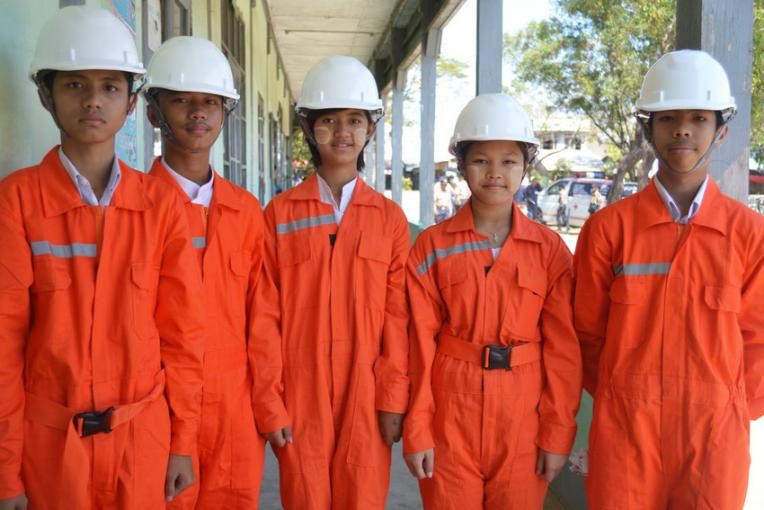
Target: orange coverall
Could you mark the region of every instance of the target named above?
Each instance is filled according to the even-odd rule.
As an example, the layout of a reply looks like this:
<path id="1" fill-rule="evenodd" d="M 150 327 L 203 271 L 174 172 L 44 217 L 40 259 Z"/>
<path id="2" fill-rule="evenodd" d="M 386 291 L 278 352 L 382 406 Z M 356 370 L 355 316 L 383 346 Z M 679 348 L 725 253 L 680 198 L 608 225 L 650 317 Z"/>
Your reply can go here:
<path id="1" fill-rule="evenodd" d="M 404 452 L 411 453 L 434 448 L 435 462 L 433 477 L 419 482 L 425 509 L 541 509 L 548 484 L 535 473 L 538 447 L 557 454 L 568 454 L 574 440 L 581 389 L 581 361 L 572 321 L 571 302 L 573 283 L 571 254 L 559 236 L 527 218 L 514 206 L 511 233 L 494 262 L 489 241 L 475 230 L 470 200 L 454 217 L 424 231 L 417 239 L 408 261 L 407 284 L 411 305 L 410 375 L 412 387 L 411 402 L 404 426 Z M 483 344 L 512 345 L 511 358 L 512 369 L 484 370 L 480 364 Z"/>
<path id="2" fill-rule="evenodd" d="M 266 209 L 266 263 L 272 269 L 279 292 L 283 354 L 284 399 L 293 425 L 294 442 L 279 450 L 281 502 L 286 510 L 361 509 L 384 509 L 389 483 L 391 452 L 380 435 L 376 410 L 404 413 L 408 402 L 408 310 L 405 292 L 405 264 L 410 242 L 408 224 L 401 209 L 358 179 L 351 201 L 340 225 L 336 225 L 332 206 L 321 202 L 316 175 L 272 200 Z M 278 335 L 278 322 L 270 320 L 270 329 L 263 320 L 257 333 L 266 338 Z"/>
<path id="3" fill-rule="evenodd" d="M 166 182 L 176 190 L 184 203 L 202 274 L 205 317 L 207 328 L 204 353 L 204 379 L 199 447 L 195 467 L 200 470 L 199 482 L 171 503 L 168 508 L 225 509 L 257 509 L 264 454 L 264 439 L 258 434 L 253 416 L 252 379 L 248 369 L 247 346 L 256 305 L 256 289 L 261 279 L 264 225 L 260 204 L 254 196 L 219 176 L 215 176 L 212 201 L 208 212 L 204 206 L 193 203 L 158 157 L 149 172 Z M 281 428 L 287 424 L 286 416 L 282 414 Z M 281 399 L 278 393 L 265 400 Z M 275 347 L 280 356 L 277 335 Z M 257 366 L 253 366 L 253 373 L 257 374 Z"/>
<path id="4" fill-rule="evenodd" d="M 697 215 L 686 226 L 672 221 L 653 183 L 641 192 L 612 205 L 592 216 L 582 231 L 576 253 L 575 325 L 580 339 L 584 369 L 584 386 L 594 397 L 594 412 L 590 440 L 589 476 L 586 481 L 590 509 L 651 510 L 671 508 L 702 510 L 741 509 L 745 498 L 749 461 L 749 421 L 764 414 L 764 218 L 722 194 L 711 179 Z"/>
<path id="5" fill-rule="evenodd" d="M 86 509 L 95 508 L 144 509 L 164 508 L 164 483 L 169 454 L 192 455 L 196 448 L 201 397 L 203 330 L 200 302 L 200 281 L 180 200 L 163 183 L 121 164 L 121 178 L 109 207 L 86 206 L 62 165 L 55 147 L 39 165 L 15 172 L 0 182 L 0 411 L 0 498 L 7 498 L 26 492 L 31 509 Z M 79 437 L 84 421 L 72 419 L 76 413 L 113 408 L 111 432 Z"/>

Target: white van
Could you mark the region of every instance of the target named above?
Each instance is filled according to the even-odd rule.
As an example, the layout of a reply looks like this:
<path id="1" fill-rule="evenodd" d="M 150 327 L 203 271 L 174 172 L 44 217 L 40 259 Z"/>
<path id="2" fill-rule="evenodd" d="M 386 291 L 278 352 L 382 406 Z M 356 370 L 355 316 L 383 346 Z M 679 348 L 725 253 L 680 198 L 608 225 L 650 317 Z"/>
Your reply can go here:
<path id="1" fill-rule="evenodd" d="M 599 188 L 601 194 L 606 198 L 612 183 L 610 179 L 584 178 L 571 178 L 559 179 L 538 194 L 538 204 L 541 209 L 544 223 L 548 225 L 557 225 L 557 212 L 559 205 L 560 190 L 564 188 L 568 189 L 569 219 L 570 226 L 581 227 L 589 216 L 589 207 L 593 190 L 595 187 Z M 637 189 L 636 183 L 630 182 L 624 182 L 623 197 L 633 194 Z"/>

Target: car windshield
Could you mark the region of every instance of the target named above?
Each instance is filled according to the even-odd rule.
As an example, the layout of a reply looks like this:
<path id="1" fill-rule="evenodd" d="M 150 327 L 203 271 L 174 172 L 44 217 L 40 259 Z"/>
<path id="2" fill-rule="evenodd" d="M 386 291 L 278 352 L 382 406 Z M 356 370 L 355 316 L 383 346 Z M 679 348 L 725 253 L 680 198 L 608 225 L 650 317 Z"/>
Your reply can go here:
<path id="1" fill-rule="evenodd" d="M 609 188 L 609 184 L 605 183 L 589 182 L 573 182 L 571 189 L 571 195 L 576 196 L 584 196 L 591 195 L 594 187 L 598 187 L 603 195 L 606 195 Z"/>

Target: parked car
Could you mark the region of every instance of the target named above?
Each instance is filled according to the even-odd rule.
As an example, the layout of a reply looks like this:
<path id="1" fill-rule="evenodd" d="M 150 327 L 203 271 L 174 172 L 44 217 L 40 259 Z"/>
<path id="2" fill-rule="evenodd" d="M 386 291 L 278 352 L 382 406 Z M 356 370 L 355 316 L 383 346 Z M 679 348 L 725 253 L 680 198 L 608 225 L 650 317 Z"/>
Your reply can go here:
<path id="1" fill-rule="evenodd" d="M 554 182 L 538 194 L 538 203 L 542 211 L 543 222 L 548 225 L 556 225 L 557 212 L 559 205 L 559 197 L 561 189 L 566 188 L 568 192 L 569 202 L 569 226 L 581 227 L 589 216 L 589 208 L 594 187 L 598 188 L 601 194 L 606 198 L 613 182 L 608 179 L 582 178 L 564 178 Z M 625 182 L 621 198 L 631 195 L 637 191 L 637 184 L 633 182 Z"/>

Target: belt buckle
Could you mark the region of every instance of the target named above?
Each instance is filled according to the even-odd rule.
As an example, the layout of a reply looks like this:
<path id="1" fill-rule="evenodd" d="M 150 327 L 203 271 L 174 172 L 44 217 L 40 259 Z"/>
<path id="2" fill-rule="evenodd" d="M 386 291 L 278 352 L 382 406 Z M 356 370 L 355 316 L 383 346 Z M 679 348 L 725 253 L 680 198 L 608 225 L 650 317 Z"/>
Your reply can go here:
<path id="1" fill-rule="evenodd" d="M 489 344 L 483 347 L 482 366 L 484 369 L 489 370 L 502 369 L 510 371 L 511 369 L 511 354 L 512 346 L 505 346 Z"/>
<path id="2" fill-rule="evenodd" d="M 110 417 L 114 410 L 114 407 L 111 407 L 102 412 L 95 411 L 79 413 L 73 417 L 75 428 L 79 432 L 81 439 L 98 433 L 111 433 L 111 428 L 109 422 Z"/>

